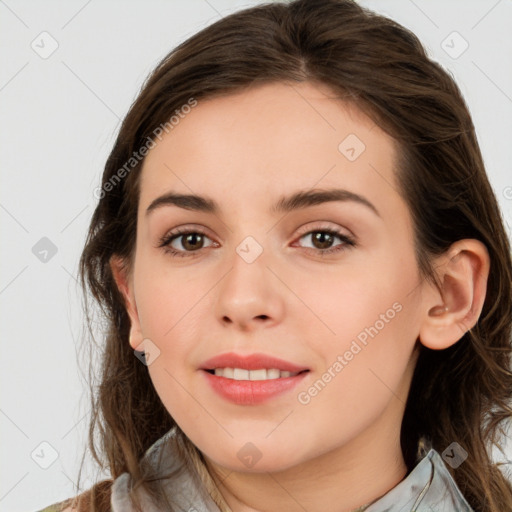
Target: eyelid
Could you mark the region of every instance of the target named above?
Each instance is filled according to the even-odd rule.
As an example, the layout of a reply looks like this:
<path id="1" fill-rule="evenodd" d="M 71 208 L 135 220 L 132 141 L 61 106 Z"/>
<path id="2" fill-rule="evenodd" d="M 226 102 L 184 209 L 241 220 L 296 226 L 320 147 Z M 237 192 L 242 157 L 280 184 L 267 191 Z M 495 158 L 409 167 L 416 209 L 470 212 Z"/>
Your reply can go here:
<path id="1" fill-rule="evenodd" d="M 209 233 L 208 229 L 200 225 L 190 224 L 185 225 L 176 227 L 166 230 L 164 234 L 158 238 L 161 240 L 165 238 L 174 237 L 192 232 L 198 233 L 206 236 L 211 239 L 212 239 Z"/>
<path id="2" fill-rule="evenodd" d="M 314 221 L 302 226 L 298 229 L 299 235 L 307 234 L 313 231 L 317 231 L 326 230 L 340 232 L 344 230 L 347 233 L 343 233 L 348 237 L 355 238 L 355 236 L 348 229 L 330 222 L 328 221 Z M 320 224 L 315 224 L 315 222 L 320 222 Z"/>
<path id="3" fill-rule="evenodd" d="M 346 236 L 355 238 L 353 234 L 347 229 L 334 224 L 328 221 L 312 221 L 298 228 L 297 234 L 299 238 L 305 234 L 308 234 L 312 231 L 328 230 L 333 231 L 339 231 L 343 229 L 347 231 Z M 170 229 L 160 238 L 160 240 L 171 236 L 176 237 L 181 234 L 186 234 L 190 232 L 196 232 L 205 235 L 213 241 L 213 237 L 209 234 L 209 230 L 201 225 L 197 224 L 187 224 L 185 225 Z M 315 225 L 315 222 L 320 222 L 320 225 Z"/>

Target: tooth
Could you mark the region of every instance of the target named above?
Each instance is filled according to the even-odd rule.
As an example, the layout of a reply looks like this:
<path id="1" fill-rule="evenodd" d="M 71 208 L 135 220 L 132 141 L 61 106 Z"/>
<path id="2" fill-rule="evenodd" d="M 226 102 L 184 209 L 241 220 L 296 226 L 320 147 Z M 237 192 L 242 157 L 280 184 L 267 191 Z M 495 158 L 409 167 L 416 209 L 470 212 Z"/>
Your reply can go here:
<path id="1" fill-rule="evenodd" d="M 224 368 L 223 371 L 223 375 L 224 377 L 233 379 L 234 377 L 234 369 L 232 368 Z"/>
<path id="2" fill-rule="evenodd" d="M 279 378 L 285 378 L 297 375 L 299 372 L 281 371 L 278 369 L 265 369 L 249 370 L 237 368 L 214 368 L 214 375 L 237 380 L 250 380 L 254 381 L 261 380 L 271 380 Z"/>
<path id="3" fill-rule="evenodd" d="M 233 378 L 236 380 L 249 380 L 249 370 L 237 368 L 234 368 L 234 374 Z"/>
<path id="4" fill-rule="evenodd" d="M 262 380 L 266 380 L 267 378 L 267 370 L 263 369 L 259 369 L 257 370 L 253 370 L 249 371 L 249 378 L 251 381 Z"/>
<path id="5" fill-rule="evenodd" d="M 270 369 L 268 370 L 267 371 L 267 379 L 275 379 L 280 377 L 280 370 L 278 369 Z"/>

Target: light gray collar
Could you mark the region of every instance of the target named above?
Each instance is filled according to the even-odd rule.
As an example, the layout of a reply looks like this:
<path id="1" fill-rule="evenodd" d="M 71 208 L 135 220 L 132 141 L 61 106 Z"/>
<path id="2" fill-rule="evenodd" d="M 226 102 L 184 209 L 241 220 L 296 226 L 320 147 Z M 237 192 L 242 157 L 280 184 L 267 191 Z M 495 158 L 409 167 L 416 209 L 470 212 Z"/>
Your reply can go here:
<path id="1" fill-rule="evenodd" d="M 454 512 L 473 512 L 448 471 L 443 460 L 437 451 L 431 448 L 427 454 L 400 483 L 368 507 L 365 512 L 407 512 L 411 511 Z"/>
<path id="2" fill-rule="evenodd" d="M 404 480 L 368 507 L 365 512 L 407 512 L 411 511 L 448 512 L 473 512 L 452 478 L 443 460 L 437 451 L 430 449 L 426 455 L 407 476 Z M 172 429 L 150 447 L 143 458 L 154 467 L 159 467 L 158 474 L 173 470 L 177 471 L 177 476 L 165 481 L 165 489 L 167 498 L 175 510 L 193 510 L 199 512 L 221 512 L 208 494 L 196 474 L 191 472 L 177 457 L 177 438 L 175 429 Z M 129 500 L 128 492 L 131 481 L 128 473 L 123 473 L 113 483 L 111 500 L 112 512 L 134 512 Z M 138 490 L 137 494 L 140 498 L 145 512 L 163 512 L 149 498 L 147 494 Z"/>

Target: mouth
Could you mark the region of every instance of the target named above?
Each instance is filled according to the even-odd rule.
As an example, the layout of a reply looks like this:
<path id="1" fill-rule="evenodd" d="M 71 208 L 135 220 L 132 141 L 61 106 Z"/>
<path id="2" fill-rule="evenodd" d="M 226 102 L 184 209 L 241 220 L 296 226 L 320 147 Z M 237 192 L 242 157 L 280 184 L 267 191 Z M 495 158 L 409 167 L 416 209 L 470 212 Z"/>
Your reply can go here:
<path id="1" fill-rule="evenodd" d="M 205 361 L 199 369 L 212 390 L 225 400 L 229 401 L 237 405 L 256 405 L 275 397 L 279 395 L 283 396 L 305 379 L 311 369 L 269 354 L 260 353 L 244 354 L 228 352 L 216 356 Z"/>
<path id="2" fill-rule="evenodd" d="M 263 369 L 249 370 L 227 367 L 229 368 L 203 369 L 200 373 L 204 375 L 207 384 L 219 397 L 238 406 L 255 406 L 279 397 L 286 398 L 286 393 L 291 391 L 306 378 L 311 370 L 303 370 L 298 372 L 282 371 L 275 369 Z"/>

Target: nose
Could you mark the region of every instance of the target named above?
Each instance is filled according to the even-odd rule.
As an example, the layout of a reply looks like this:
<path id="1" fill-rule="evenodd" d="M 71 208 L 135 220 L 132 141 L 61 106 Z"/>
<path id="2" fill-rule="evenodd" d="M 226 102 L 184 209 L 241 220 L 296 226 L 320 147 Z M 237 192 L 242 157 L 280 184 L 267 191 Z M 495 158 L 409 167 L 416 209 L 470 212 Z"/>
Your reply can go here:
<path id="1" fill-rule="evenodd" d="M 231 327 L 240 331 L 250 332 L 262 326 L 269 327 L 280 322 L 284 313 L 284 305 L 282 285 L 271 270 L 267 266 L 267 259 L 264 251 L 256 260 L 249 262 L 235 252 L 231 260 L 232 266 L 217 287 L 216 298 L 214 307 L 216 316 L 224 327 Z"/>

